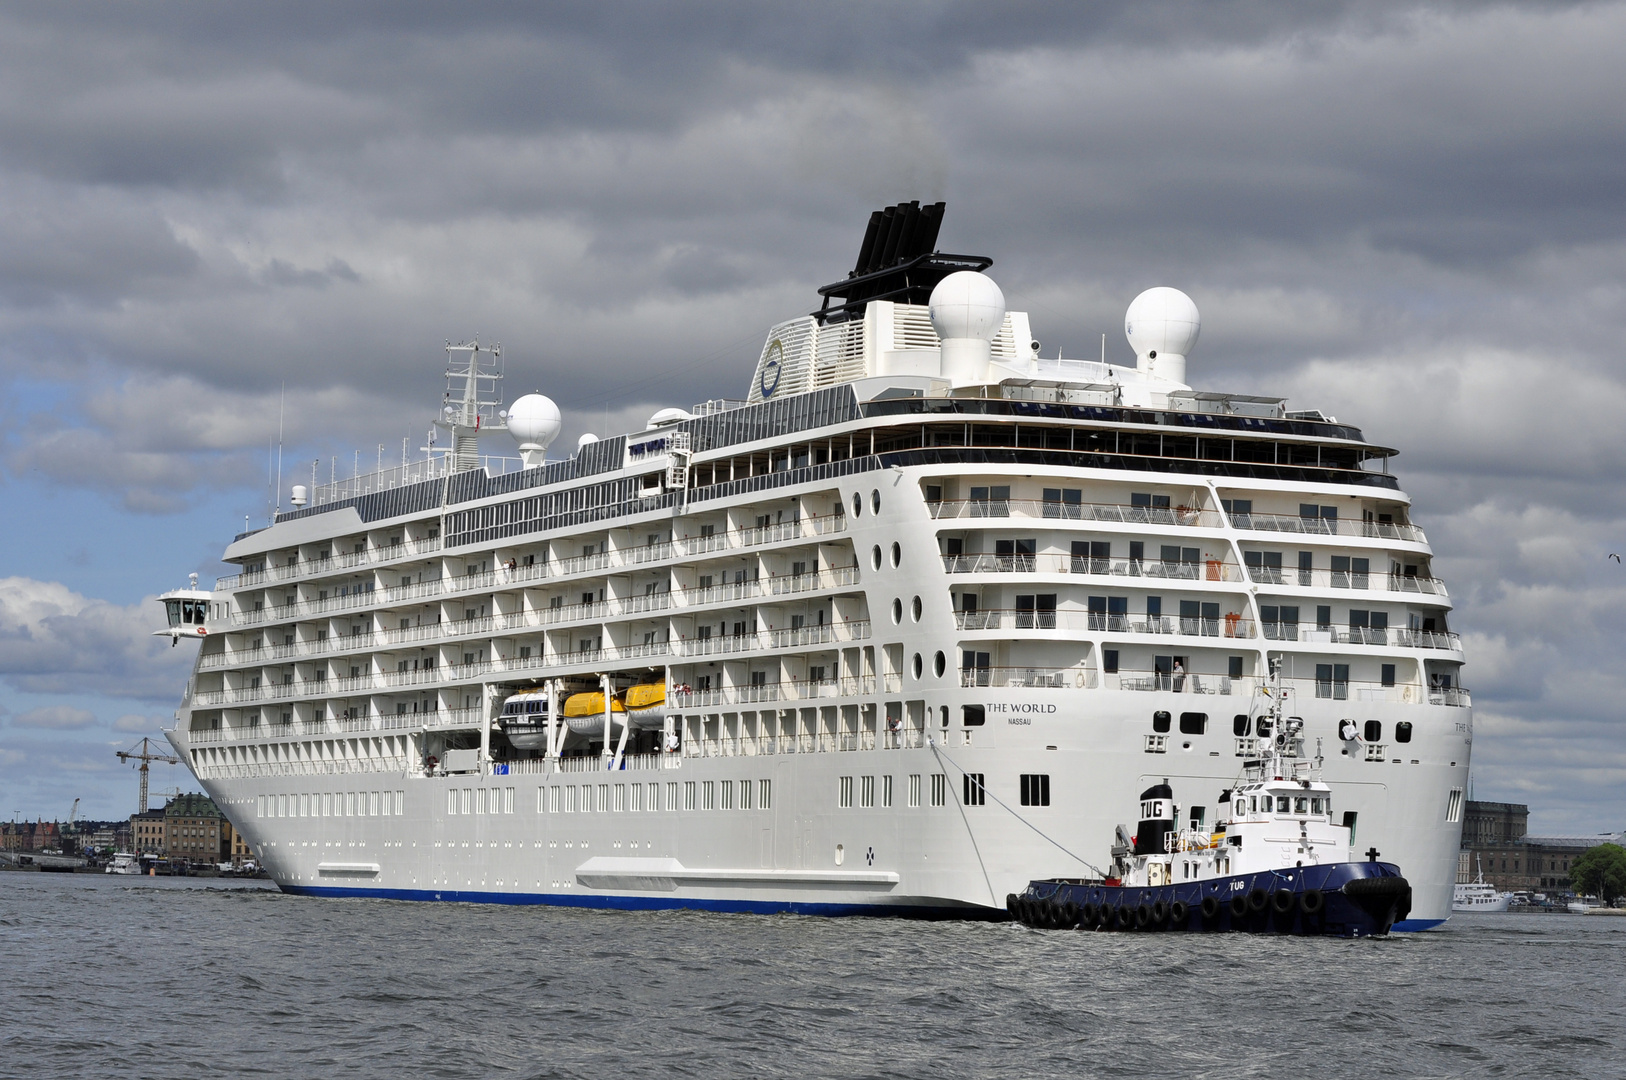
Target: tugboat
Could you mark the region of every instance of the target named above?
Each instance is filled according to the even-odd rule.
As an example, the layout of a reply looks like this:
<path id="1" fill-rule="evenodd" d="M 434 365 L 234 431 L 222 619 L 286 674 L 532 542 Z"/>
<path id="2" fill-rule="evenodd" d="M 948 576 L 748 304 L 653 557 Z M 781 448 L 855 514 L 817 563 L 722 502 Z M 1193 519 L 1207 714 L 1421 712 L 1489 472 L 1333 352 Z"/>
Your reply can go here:
<path id="1" fill-rule="evenodd" d="M 1035 928 L 1134 931 L 1238 932 L 1359 937 L 1385 934 L 1411 911 L 1411 888 L 1397 865 L 1378 861 L 1380 852 L 1370 849 L 1364 862 L 1352 861 L 1350 828 L 1332 823 L 1333 791 L 1322 779 L 1320 745 L 1313 761 L 1303 758 L 1302 718 L 1283 715 L 1283 694 L 1278 686 L 1259 689 L 1272 703 L 1258 722 L 1265 753 L 1245 763 L 1237 785 L 1221 792 L 1218 831 L 1179 827 L 1180 811 L 1167 780 L 1141 792 L 1139 825 L 1133 837 L 1119 824 L 1112 850 L 1112 872 L 1097 879 L 1048 879 L 1032 881 L 1021 895 L 1009 894 L 1006 909 L 1018 920 Z"/>

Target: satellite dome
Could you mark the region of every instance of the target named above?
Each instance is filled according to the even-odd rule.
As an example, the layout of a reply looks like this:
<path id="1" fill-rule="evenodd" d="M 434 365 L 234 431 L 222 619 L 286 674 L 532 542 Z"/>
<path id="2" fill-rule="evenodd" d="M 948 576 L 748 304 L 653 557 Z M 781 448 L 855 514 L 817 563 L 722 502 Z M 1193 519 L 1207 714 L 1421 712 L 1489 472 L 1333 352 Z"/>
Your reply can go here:
<path id="1" fill-rule="evenodd" d="M 577 441 L 577 449 L 579 450 L 589 445 L 600 441 L 599 436 L 590 432 L 581 435 Z"/>
<path id="2" fill-rule="evenodd" d="M 958 271 L 942 279 L 932 291 L 929 301 L 930 320 L 940 339 L 978 339 L 991 342 L 1001 329 L 1006 311 L 1004 295 L 996 283 L 982 273 L 971 271 Z"/>
<path id="3" fill-rule="evenodd" d="M 1169 287 L 1154 287 L 1143 292 L 1132 301 L 1125 315 L 1126 336 L 1137 357 L 1137 369 L 1184 384 L 1186 357 L 1197 341 L 1200 329 L 1200 316 L 1195 303 L 1182 291 Z"/>
<path id="4" fill-rule="evenodd" d="M 693 419 L 693 414 L 683 409 L 675 407 L 660 409 L 650 417 L 647 426 L 648 430 Z"/>
<path id="5" fill-rule="evenodd" d="M 555 402 L 543 395 L 534 393 L 520 397 L 510 407 L 507 414 L 507 424 L 509 432 L 519 444 L 521 449 L 546 449 L 558 436 L 562 427 L 561 413 Z"/>

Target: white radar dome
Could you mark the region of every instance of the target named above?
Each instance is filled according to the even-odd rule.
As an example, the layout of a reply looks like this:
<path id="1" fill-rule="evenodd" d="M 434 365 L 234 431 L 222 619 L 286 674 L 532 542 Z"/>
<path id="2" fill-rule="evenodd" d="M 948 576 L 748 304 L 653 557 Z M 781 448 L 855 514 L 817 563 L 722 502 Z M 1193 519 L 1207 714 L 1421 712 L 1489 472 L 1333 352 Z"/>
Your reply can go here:
<path id="1" fill-rule="evenodd" d="M 1198 339 L 1200 328 L 1200 314 L 1193 300 L 1180 290 L 1169 287 L 1154 287 L 1143 292 L 1132 301 L 1125 315 L 1125 334 L 1136 355 L 1138 369 L 1183 384 L 1185 380 L 1186 358 Z"/>
<path id="2" fill-rule="evenodd" d="M 593 443 L 600 441 L 599 436 L 589 432 L 581 435 L 577 441 L 577 446 L 578 450 Z"/>
<path id="3" fill-rule="evenodd" d="M 991 342 L 1001 329 L 1006 311 L 1005 299 L 998 285 L 984 274 L 972 271 L 959 271 L 947 276 L 933 289 L 929 301 L 930 320 L 940 339 L 978 339 Z"/>
<path id="4" fill-rule="evenodd" d="M 534 393 L 519 397 L 509 408 L 507 415 L 507 425 L 510 433 L 519 444 L 521 449 L 546 449 L 558 436 L 562 427 L 561 413 L 556 403 L 546 396 Z"/>

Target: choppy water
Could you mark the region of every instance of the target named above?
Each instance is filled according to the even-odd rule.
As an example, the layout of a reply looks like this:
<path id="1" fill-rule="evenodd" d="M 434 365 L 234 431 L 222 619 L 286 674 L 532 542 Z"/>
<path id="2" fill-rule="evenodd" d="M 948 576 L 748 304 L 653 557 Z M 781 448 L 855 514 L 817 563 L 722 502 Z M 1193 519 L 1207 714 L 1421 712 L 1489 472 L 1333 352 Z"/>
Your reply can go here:
<path id="1" fill-rule="evenodd" d="M 1019 926 L 315 900 L 190 880 L 0 873 L 0 1076 L 39 1079 L 104 1076 L 586 1077 L 761 1076 L 924 1077 L 1458 1077 L 1519 1076 L 1626 1077 L 1626 918 L 1512 915 L 1460 917 L 1439 932 L 1363 941 L 1036 932 Z"/>

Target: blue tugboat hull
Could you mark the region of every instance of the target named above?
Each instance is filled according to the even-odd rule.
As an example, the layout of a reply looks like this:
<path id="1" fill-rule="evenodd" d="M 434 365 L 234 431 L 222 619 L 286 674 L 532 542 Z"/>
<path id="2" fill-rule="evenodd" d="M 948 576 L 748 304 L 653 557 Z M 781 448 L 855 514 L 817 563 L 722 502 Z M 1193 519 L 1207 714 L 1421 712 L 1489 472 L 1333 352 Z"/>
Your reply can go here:
<path id="1" fill-rule="evenodd" d="M 1410 914 L 1411 888 L 1394 864 L 1371 861 L 1294 868 L 1158 886 L 1116 886 L 1056 879 L 1032 881 L 1022 894 L 1007 896 L 1007 907 L 1014 918 L 1036 928 L 1106 930 L 1128 932 L 1236 932 L 1348 937 L 1362 937 L 1386 934 Z"/>

